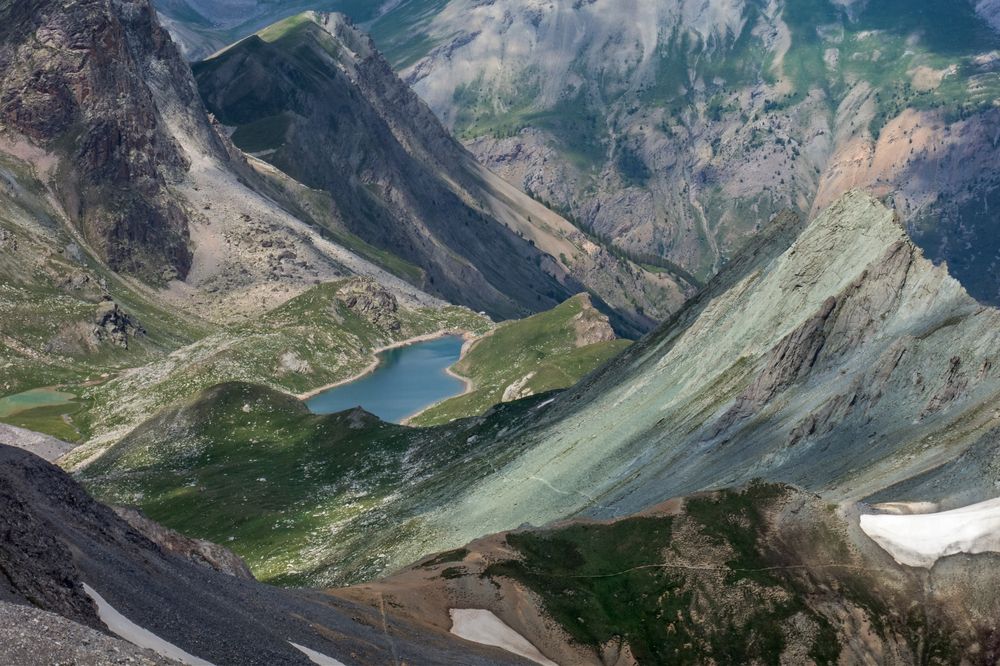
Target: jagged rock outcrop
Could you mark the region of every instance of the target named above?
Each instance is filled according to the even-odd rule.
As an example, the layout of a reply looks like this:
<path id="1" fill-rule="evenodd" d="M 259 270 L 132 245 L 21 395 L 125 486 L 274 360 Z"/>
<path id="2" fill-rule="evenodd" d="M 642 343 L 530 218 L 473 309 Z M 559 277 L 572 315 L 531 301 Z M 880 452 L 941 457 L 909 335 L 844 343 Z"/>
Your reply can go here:
<path id="1" fill-rule="evenodd" d="M 18 248 L 17 236 L 12 232 L 5 229 L 0 229 L 0 250 L 5 250 L 9 252 L 15 252 Z"/>
<path id="2" fill-rule="evenodd" d="M 526 385 L 535 377 L 536 372 L 530 372 L 507 386 L 504 390 L 501 397 L 501 402 L 509 402 L 522 399 L 533 395 L 534 391 Z"/>
<path id="3" fill-rule="evenodd" d="M 193 539 L 161 525 L 149 519 L 139 510 L 128 507 L 113 507 L 118 516 L 139 532 L 166 551 L 180 556 L 196 564 L 210 568 L 221 573 L 239 578 L 254 579 L 252 572 L 243 560 L 233 552 L 219 545 L 200 539 Z"/>
<path id="4" fill-rule="evenodd" d="M 138 321 L 126 312 L 115 302 L 109 298 L 98 303 L 94 320 L 93 337 L 99 342 L 107 341 L 122 348 L 128 348 L 130 338 L 145 335 L 146 331 Z"/>
<path id="5" fill-rule="evenodd" d="M 349 310 L 386 332 L 398 332 L 402 326 L 398 315 L 399 307 L 398 302 L 394 295 L 371 278 L 359 278 L 351 281 L 337 291 L 337 300 Z"/>
<path id="6" fill-rule="evenodd" d="M 186 214 L 169 192 L 169 184 L 187 167 L 187 158 L 165 128 L 153 91 L 145 79 L 149 66 L 165 66 L 184 71 L 168 34 L 159 27 L 149 1 L 76 0 L 67 3 L 46 1 L 38 2 L 6 2 L 0 5 L 0 24 L 6 26 L 0 37 L 0 120 L 8 133 L 25 136 L 61 157 L 60 167 L 51 173 L 68 214 L 112 268 L 159 279 L 168 274 L 184 277 L 191 265 Z"/>
<path id="7" fill-rule="evenodd" d="M 573 317 L 572 323 L 576 336 L 575 344 L 578 348 L 593 344 L 615 340 L 617 337 L 608 317 L 595 308 L 589 294 L 583 294 L 576 297 L 581 300 L 581 311 Z"/>

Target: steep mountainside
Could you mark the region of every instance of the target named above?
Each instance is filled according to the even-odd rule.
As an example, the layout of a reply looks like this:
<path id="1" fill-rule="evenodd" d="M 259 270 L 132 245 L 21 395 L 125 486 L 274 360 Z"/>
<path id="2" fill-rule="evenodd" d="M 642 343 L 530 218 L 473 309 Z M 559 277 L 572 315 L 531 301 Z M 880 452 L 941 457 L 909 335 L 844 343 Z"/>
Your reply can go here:
<path id="1" fill-rule="evenodd" d="M 155 99 L 154 76 L 175 95 L 179 106 L 199 104 L 167 33 L 160 28 L 150 4 L 139 1 L 112 4 L 106 0 L 87 0 L 65 4 L 54 2 L 6 3 L 0 8 L 0 81 L 0 114 L 6 131 L 5 152 L 18 153 L 17 139 L 10 132 L 17 132 L 61 160 L 46 165 L 60 203 L 81 234 L 111 268 L 160 280 L 185 277 L 190 269 L 189 216 L 168 190 L 188 166 L 188 159 L 168 129 Z M 208 146 L 215 157 L 226 158 L 222 143 Z"/>
<path id="2" fill-rule="evenodd" d="M 948 461 L 994 448 L 998 414 L 993 407 L 1000 387 L 996 358 L 998 311 L 978 305 L 942 267 L 934 267 L 909 240 L 890 212 L 866 195 L 851 192 L 818 216 L 783 254 L 750 256 L 721 275 L 718 287 L 704 292 L 673 320 L 567 394 L 560 396 L 525 438 L 528 451 L 441 514 L 443 530 L 480 531 L 487 521 L 540 524 L 578 511 L 606 517 L 632 512 L 670 496 L 706 488 L 737 484 L 759 477 L 796 483 L 835 498 L 862 498 L 910 478 L 924 475 L 926 499 L 952 506 L 989 498 L 997 475 L 993 465 L 982 466 L 956 484 Z M 515 507 L 507 518 L 476 510 L 486 496 L 493 506 Z"/>
<path id="3" fill-rule="evenodd" d="M 421 95 L 488 167 L 579 220 L 581 225 L 631 251 L 665 256 L 705 278 L 775 211 L 789 206 L 813 215 L 849 188 L 861 187 L 890 198 L 931 258 L 944 259 L 976 296 L 997 302 L 997 245 L 991 230 L 998 188 L 993 168 L 1000 114 L 994 105 L 1000 91 L 995 3 L 802 0 L 621 1 L 524 0 L 496 3 L 457 0 L 441 3 L 412 0 L 393 12 L 408 28 L 384 29 L 386 18 L 371 25 L 375 39 Z"/>
<path id="4" fill-rule="evenodd" d="M 0 445 L 0 496 L 5 510 L 0 515 L 0 530 L 6 536 L 0 544 L 0 602 L 11 602 L 55 613 L 78 624 L 104 631 L 110 615 L 96 606 L 85 585 L 130 622 L 191 655 L 214 664 L 313 664 L 297 644 L 346 665 L 408 663 L 463 664 L 516 664 L 525 662 L 507 653 L 457 640 L 443 631 L 394 617 L 393 611 L 339 601 L 319 592 L 282 590 L 221 573 L 167 553 L 118 517 L 111 509 L 94 501 L 62 471 L 27 452 Z M 74 634 L 52 634 L 37 649 L 72 639 Z M 6 642 L 0 646 L 5 662 L 20 645 Z"/>
<path id="5" fill-rule="evenodd" d="M 586 287 L 624 315 L 630 330 L 646 330 L 654 319 L 663 319 L 684 297 L 666 270 L 654 273 L 610 253 L 555 214 L 482 169 L 438 122 L 429 109 L 397 78 L 366 37 L 340 16 L 309 12 L 273 25 L 195 66 L 199 88 L 208 107 L 223 124 L 233 127 L 233 143 L 310 187 L 328 192 L 335 215 L 350 232 L 422 269 L 417 285 L 446 299 L 506 318 L 547 308 Z"/>
<path id="6" fill-rule="evenodd" d="M 302 553 L 323 555 L 308 562 L 301 574 L 309 581 L 350 582 L 403 565 L 432 549 L 456 547 L 482 534 L 584 514 L 601 517 L 625 515 L 680 494 L 762 478 L 795 483 L 834 499 L 923 500 L 950 507 L 990 498 L 999 473 L 992 462 L 997 443 L 998 311 L 978 305 L 942 267 L 934 267 L 909 240 L 891 211 L 864 194 L 850 192 L 804 228 L 791 216 L 781 216 L 672 320 L 568 392 L 507 404 L 479 418 L 424 430 L 393 430 L 391 444 L 365 447 L 385 468 L 374 469 L 362 460 L 341 460 L 321 482 L 330 492 L 330 512 L 321 522 L 335 522 L 338 539 Z M 86 473 L 97 492 L 115 502 L 142 502 L 153 517 L 184 531 L 178 512 L 202 493 L 225 493 L 224 478 L 207 483 L 209 468 L 166 453 L 173 444 L 189 451 L 199 441 L 226 448 L 232 442 L 184 415 L 212 409 L 212 422 L 239 421 L 238 400 L 202 399 L 178 414 L 166 413 L 135 431 Z M 372 423 L 337 444 L 349 448 L 353 439 L 382 437 L 384 426 Z M 191 473 L 204 480 L 204 490 L 177 495 Z M 292 408 L 261 397 L 272 420 Z M 299 417 L 288 416 L 287 431 L 311 436 Z M 405 478 L 406 494 L 391 492 L 396 482 Z M 366 502 L 345 503 L 356 489 Z M 247 431 L 244 440 L 260 439 L 256 432 Z M 174 480 L 159 485 L 168 469 Z M 171 432 L 170 423 L 190 424 Z"/>
<path id="7" fill-rule="evenodd" d="M 382 599 L 416 618 L 448 629 L 468 607 L 490 612 L 541 649 L 556 664 L 586 665 L 783 663 L 788 664 L 933 664 L 990 662 L 996 658 L 997 555 L 949 558 L 927 573 L 898 565 L 858 530 L 856 508 L 834 505 L 790 487 L 757 483 L 744 488 L 675 499 L 636 515 L 607 522 L 582 520 L 491 535 L 458 549 L 429 557 L 387 579 L 333 592 L 338 596 L 369 603 Z"/>
<path id="8" fill-rule="evenodd" d="M 404 77 L 489 168 L 563 213 L 593 235 L 609 239 L 635 256 L 662 257 L 705 279 L 775 212 L 790 206 L 812 216 L 849 188 L 862 187 L 893 201 L 916 240 L 935 261 L 944 259 L 976 298 L 998 303 L 997 262 L 1000 251 L 990 231 L 998 190 L 992 171 L 1000 116 L 995 108 L 1000 82 L 996 51 L 1000 44 L 998 4 L 985 0 L 886 2 L 851 0 L 749 0 L 592 2 L 517 0 L 497 4 L 463 0 L 406 0 L 382 3 L 316 0 L 302 6 L 343 11 L 362 23 Z M 235 4 L 225 0 L 188 0 L 185 5 L 213 18 L 197 23 L 166 0 L 162 4 L 176 34 L 198 24 L 202 38 L 226 34 L 231 40 L 253 30 L 226 21 Z M 266 2 L 240 2 L 247 16 L 281 17 L 281 6 Z"/>

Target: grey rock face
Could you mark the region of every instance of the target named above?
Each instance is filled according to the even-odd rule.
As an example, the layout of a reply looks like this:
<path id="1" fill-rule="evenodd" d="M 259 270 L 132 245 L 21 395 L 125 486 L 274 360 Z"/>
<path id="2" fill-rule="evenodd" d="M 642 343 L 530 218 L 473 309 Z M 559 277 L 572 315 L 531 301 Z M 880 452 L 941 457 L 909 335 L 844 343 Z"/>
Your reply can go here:
<path id="1" fill-rule="evenodd" d="M 5 250 L 12 253 L 18 250 L 18 244 L 16 235 L 12 232 L 4 229 L 0 229 L 0 250 Z"/>
<path id="2" fill-rule="evenodd" d="M 399 306 L 395 296 L 371 278 L 359 278 L 348 283 L 337 292 L 337 298 L 346 308 L 385 331 L 392 332 L 400 330 L 401 324 L 398 314 Z"/>
<path id="3" fill-rule="evenodd" d="M 143 0 L 113 3 L 108 0 L 78 0 L 69 3 L 41 2 L 0 4 L 0 22 L 6 27 L 0 35 L 0 116 L 7 127 L 57 152 L 67 161 L 57 180 L 66 207 L 84 234 L 114 269 L 143 274 L 149 265 L 167 265 L 183 277 L 190 265 L 186 216 L 166 190 L 171 178 L 186 166 L 186 158 L 163 127 L 152 91 L 144 79 L 144 68 L 153 61 L 178 60 L 168 35 L 157 25 L 151 5 Z M 130 40 L 129 31 L 140 32 Z"/>
<path id="4" fill-rule="evenodd" d="M 254 576 L 244 561 L 233 552 L 219 545 L 200 539 L 192 539 L 152 521 L 136 509 L 127 507 L 113 507 L 115 512 L 127 523 L 166 551 L 180 556 L 200 565 L 230 576 L 253 580 Z"/>
<path id="5" fill-rule="evenodd" d="M 47 461 L 53 462 L 74 448 L 74 445 L 63 441 L 51 436 L 7 424 L 0 424 L 0 444 L 19 448 L 29 451 Z"/>

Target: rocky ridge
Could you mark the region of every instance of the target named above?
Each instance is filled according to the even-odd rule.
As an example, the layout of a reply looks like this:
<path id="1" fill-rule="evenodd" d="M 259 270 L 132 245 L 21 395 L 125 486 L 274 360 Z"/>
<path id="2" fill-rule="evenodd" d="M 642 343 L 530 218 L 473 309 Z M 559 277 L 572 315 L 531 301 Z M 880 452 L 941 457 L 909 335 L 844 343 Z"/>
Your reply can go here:
<path id="1" fill-rule="evenodd" d="M 379 285 L 372 279 L 368 278 L 350 282 L 337 291 L 337 300 L 349 309 L 379 328 L 388 332 L 398 332 L 401 328 L 401 323 L 398 316 L 399 304 L 393 294 Z"/>
<path id="2" fill-rule="evenodd" d="M 130 507 L 112 507 L 116 514 L 144 536 L 167 552 L 179 555 L 197 564 L 227 575 L 253 580 L 253 574 L 242 559 L 231 551 L 219 545 L 203 540 L 190 538 L 150 520 L 138 510 Z"/>
<path id="3" fill-rule="evenodd" d="M 925 259 L 890 212 L 865 194 L 849 193 L 809 225 L 786 252 L 755 267 L 722 293 L 705 293 L 674 320 L 556 402 L 539 425 L 523 436 L 532 446 L 504 470 L 502 487 L 488 480 L 461 502 L 473 522 L 489 519 L 474 509 L 482 493 L 496 499 L 498 494 L 533 508 L 510 518 L 539 524 L 577 511 L 605 517 L 634 511 L 674 494 L 745 482 L 755 477 L 793 482 L 835 498 L 862 498 L 908 478 L 941 474 L 939 465 L 979 445 L 996 424 L 997 413 L 989 407 L 1000 386 L 992 358 L 997 350 L 997 311 L 979 306 L 946 271 Z M 931 499 L 951 505 L 986 498 L 995 479 L 985 468 L 975 483 L 960 487 L 943 483 Z"/>
<path id="4" fill-rule="evenodd" d="M 581 225 L 632 252 L 666 257 L 705 279 L 775 212 L 788 207 L 813 216 L 850 188 L 865 188 L 892 202 L 932 258 L 946 259 L 976 297 L 996 302 L 997 249 L 990 235 L 990 209 L 996 200 L 997 179 L 984 174 L 994 157 L 998 115 L 994 102 L 1000 87 L 995 3 L 966 0 L 945 6 L 930 1 L 906 4 L 825 1 L 804 6 L 799 3 L 715 0 L 708 2 L 539 2 L 487 3 L 453 0 L 398 33 L 372 24 L 382 46 L 404 70 L 405 78 L 488 168 L 578 219 Z"/>
<path id="5" fill-rule="evenodd" d="M 424 103 L 398 79 L 370 41 L 343 16 L 310 12 L 277 23 L 194 66 L 200 89 L 210 110 L 223 122 L 235 128 L 232 136 L 235 143 L 310 187 L 328 193 L 334 217 L 354 235 L 419 267 L 418 286 L 445 298 L 503 318 L 546 309 L 586 287 L 616 311 L 616 325 L 631 332 L 644 330 L 678 304 L 689 285 L 666 273 L 655 274 L 626 259 L 613 255 L 557 215 L 481 167 L 444 129 Z M 245 82 L 254 81 L 252 94 L 246 95 Z M 326 103 L 328 99 L 342 100 L 337 106 Z"/>

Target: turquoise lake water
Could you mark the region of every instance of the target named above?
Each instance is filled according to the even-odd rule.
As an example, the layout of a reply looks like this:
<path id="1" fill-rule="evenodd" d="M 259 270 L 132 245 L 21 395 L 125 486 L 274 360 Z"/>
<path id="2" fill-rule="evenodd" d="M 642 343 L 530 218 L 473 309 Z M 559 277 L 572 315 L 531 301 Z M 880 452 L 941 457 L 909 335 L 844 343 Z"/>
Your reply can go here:
<path id="1" fill-rule="evenodd" d="M 397 423 L 421 410 L 442 400 L 461 394 L 466 386 L 462 381 L 447 374 L 445 370 L 459 359 L 463 342 L 461 336 L 447 336 L 385 351 L 379 354 L 380 364 L 375 371 L 355 381 L 330 389 L 307 400 L 308 409 L 318 414 L 336 413 L 359 406 L 386 421 Z"/>

